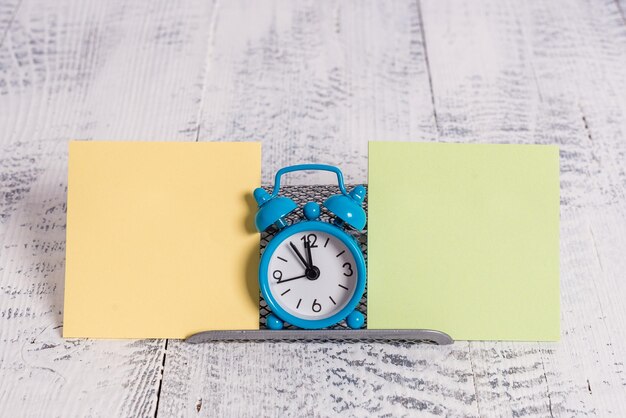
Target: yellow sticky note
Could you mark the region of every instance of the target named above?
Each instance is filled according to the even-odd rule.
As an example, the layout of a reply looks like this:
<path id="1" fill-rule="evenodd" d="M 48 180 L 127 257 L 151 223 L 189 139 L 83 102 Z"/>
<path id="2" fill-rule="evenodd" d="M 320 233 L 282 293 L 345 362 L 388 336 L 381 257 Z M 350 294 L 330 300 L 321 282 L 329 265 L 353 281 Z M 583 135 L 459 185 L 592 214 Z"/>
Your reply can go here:
<path id="1" fill-rule="evenodd" d="M 138 338 L 183 338 L 202 330 L 237 329 L 257 329 L 259 322 L 257 277 L 259 238 L 253 227 L 253 208 L 248 201 L 252 192 L 260 183 L 260 143 L 96 142 L 72 141 L 69 146 L 66 270 L 63 337 Z"/>
<path id="2" fill-rule="evenodd" d="M 559 275 L 559 152 L 557 146 L 374 142 L 369 145 L 368 302 L 368 329 L 403 329 L 424 328 L 444 331 L 456 340 L 558 340 L 560 332 Z"/>

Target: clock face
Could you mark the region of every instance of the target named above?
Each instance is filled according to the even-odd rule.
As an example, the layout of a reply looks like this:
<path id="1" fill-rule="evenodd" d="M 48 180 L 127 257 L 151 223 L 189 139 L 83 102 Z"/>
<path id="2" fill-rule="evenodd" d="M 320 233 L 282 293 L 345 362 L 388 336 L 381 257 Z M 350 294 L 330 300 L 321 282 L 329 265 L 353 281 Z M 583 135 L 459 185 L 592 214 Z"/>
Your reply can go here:
<path id="1" fill-rule="evenodd" d="M 346 244 L 335 236 L 321 231 L 312 230 L 297 232 L 281 241 L 269 259 L 267 275 L 269 284 L 268 288 L 275 301 L 286 311 L 296 317 L 308 320 L 318 320 L 328 318 L 342 310 L 350 301 L 356 290 L 358 270 L 354 256 Z"/>

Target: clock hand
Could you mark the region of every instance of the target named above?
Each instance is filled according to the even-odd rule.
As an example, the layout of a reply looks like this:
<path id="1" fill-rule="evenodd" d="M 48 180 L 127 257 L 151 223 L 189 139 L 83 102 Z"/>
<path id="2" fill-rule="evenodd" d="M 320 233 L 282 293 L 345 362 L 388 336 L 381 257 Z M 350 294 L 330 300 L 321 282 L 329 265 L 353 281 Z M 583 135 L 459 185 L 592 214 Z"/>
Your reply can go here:
<path id="1" fill-rule="evenodd" d="M 298 257 L 304 266 L 308 271 L 309 267 L 306 261 L 295 245 L 290 241 L 290 245 L 295 252 Z"/>
<path id="2" fill-rule="evenodd" d="M 313 266 L 311 250 L 311 244 L 307 238 L 305 241 L 305 248 L 307 252 L 308 261 L 309 267 L 310 268 L 312 269 L 315 266 Z"/>
<path id="3" fill-rule="evenodd" d="M 306 277 L 308 276 L 305 274 L 300 276 L 299 276 L 283 280 L 276 281 L 278 282 L 276 283 L 279 284 L 294 280 Z"/>

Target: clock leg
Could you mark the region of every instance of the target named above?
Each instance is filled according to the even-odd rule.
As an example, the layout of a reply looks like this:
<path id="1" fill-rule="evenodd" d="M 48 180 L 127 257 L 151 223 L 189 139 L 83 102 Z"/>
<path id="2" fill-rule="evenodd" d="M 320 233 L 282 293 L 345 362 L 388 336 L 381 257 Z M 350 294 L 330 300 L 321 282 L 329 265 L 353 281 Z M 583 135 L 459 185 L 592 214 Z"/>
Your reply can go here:
<path id="1" fill-rule="evenodd" d="M 349 327 L 353 329 L 360 329 L 364 324 L 364 315 L 360 312 L 358 310 L 354 310 L 356 311 L 351 312 L 346 319 L 346 322 Z"/>
<path id="2" fill-rule="evenodd" d="M 266 326 L 270 329 L 274 330 L 278 330 L 283 329 L 284 325 L 283 321 L 273 314 L 269 314 L 266 319 Z"/>

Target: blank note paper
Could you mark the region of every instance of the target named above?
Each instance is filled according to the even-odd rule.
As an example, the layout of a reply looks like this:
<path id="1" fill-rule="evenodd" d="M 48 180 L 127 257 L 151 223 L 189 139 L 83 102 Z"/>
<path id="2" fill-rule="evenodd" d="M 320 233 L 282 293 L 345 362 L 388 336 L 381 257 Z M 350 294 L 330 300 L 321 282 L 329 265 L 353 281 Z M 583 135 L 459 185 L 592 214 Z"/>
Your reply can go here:
<path id="1" fill-rule="evenodd" d="M 558 340 L 560 331 L 559 276 L 559 154 L 556 146 L 372 142 L 369 146 L 368 303 L 368 329 L 426 328 L 444 331 L 458 340 Z"/>
<path id="2" fill-rule="evenodd" d="M 252 226 L 252 209 L 246 197 L 260 184 L 260 143 L 99 142 L 70 142 L 69 161 L 64 337 L 139 338 L 184 338 L 195 332 L 212 329 L 258 329 L 258 291 L 256 271 L 258 263 L 258 235 Z"/>

